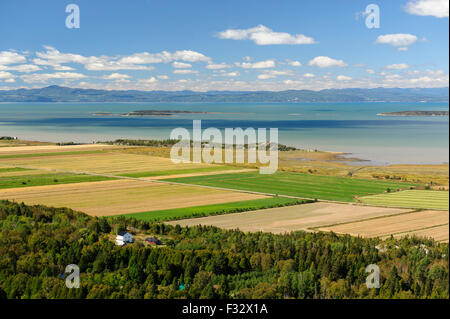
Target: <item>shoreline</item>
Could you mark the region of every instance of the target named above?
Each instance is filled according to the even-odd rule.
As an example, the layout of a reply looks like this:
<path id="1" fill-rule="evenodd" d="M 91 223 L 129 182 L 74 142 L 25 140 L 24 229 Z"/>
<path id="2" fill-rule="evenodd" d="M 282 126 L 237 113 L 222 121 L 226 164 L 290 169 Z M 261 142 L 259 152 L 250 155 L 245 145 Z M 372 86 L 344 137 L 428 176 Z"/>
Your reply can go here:
<path id="1" fill-rule="evenodd" d="M 302 162 L 322 162 L 339 164 L 343 164 L 352 167 L 388 167 L 401 165 L 402 166 L 436 166 L 449 165 L 449 162 L 444 161 L 440 163 L 400 163 L 386 162 L 382 163 L 374 160 L 361 158 L 352 156 L 356 153 L 315 149 L 298 149 L 295 151 L 279 151 L 280 153 L 299 152 L 310 154 L 325 154 L 325 156 L 309 157 L 301 157 L 291 158 L 292 160 Z M 43 146 L 57 146 L 58 148 L 91 147 L 104 145 L 105 146 L 112 146 L 109 144 L 104 144 L 100 141 L 86 142 L 70 142 L 64 143 L 52 141 L 34 140 L 26 138 L 18 138 L 20 139 L 8 140 L 0 140 L 0 152 L 5 150 L 5 148 L 30 147 Z M 137 147 L 146 147 L 144 146 L 128 146 L 128 148 Z"/>

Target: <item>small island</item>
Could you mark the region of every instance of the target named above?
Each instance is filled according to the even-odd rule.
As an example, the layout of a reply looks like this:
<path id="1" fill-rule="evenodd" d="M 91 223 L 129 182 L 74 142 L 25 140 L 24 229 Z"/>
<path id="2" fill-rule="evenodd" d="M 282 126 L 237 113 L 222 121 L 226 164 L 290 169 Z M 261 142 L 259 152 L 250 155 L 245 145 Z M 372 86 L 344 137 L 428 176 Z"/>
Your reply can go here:
<path id="1" fill-rule="evenodd" d="M 127 116 L 171 116 L 175 114 L 208 114 L 208 112 L 189 111 L 169 110 L 140 110 L 131 112 L 123 114 L 120 115 Z"/>
<path id="2" fill-rule="evenodd" d="M 449 111 L 402 111 L 398 112 L 380 113 L 376 114 L 378 115 L 383 116 L 449 116 Z"/>
<path id="3" fill-rule="evenodd" d="M 134 111 L 126 113 L 122 113 L 98 112 L 92 113 L 93 115 L 98 116 L 172 116 L 178 114 L 246 114 L 244 113 L 235 113 L 213 112 L 193 111 L 177 110 L 137 110 L 139 111 Z"/>

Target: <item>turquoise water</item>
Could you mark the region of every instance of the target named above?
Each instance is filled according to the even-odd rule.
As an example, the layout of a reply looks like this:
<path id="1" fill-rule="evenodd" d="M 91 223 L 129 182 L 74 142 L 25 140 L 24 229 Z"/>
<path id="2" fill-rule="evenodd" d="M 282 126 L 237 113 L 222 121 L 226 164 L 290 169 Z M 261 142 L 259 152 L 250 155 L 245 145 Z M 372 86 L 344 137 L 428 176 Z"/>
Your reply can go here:
<path id="1" fill-rule="evenodd" d="M 0 103 L 0 135 L 16 136 L 23 139 L 59 142 L 87 142 L 109 140 L 120 138 L 168 138 L 172 129 L 178 127 L 192 128 L 192 120 L 202 120 L 202 128 L 215 127 L 222 129 L 228 127 L 279 128 L 279 142 L 302 148 L 347 152 L 350 156 L 372 161 L 372 164 L 420 163 L 448 163 L 449 123 L 448 117 L 392 117 L 378 116 L 377 113 L 412 110 L 449 110 L 448 103 L 294 103 L 125 103 Z M 168 117 L 145 117 L 95 116 L 95 112 L 125 113 L 137 110 L 182 110 L 204 112 L 217 112 L 213 114 L 180 114 Z"/>

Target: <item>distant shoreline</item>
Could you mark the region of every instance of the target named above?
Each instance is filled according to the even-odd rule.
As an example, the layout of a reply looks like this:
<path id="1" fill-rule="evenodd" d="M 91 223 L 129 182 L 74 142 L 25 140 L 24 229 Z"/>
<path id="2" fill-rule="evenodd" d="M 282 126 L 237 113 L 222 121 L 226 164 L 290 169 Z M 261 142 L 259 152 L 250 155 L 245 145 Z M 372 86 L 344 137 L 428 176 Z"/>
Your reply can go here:
<path id="1" fill-rule="evenodd" d="M 402 111 L 398 112 L 380 113 L 376 115 L 383 116 L 449 116 L 449 111 Z"/>

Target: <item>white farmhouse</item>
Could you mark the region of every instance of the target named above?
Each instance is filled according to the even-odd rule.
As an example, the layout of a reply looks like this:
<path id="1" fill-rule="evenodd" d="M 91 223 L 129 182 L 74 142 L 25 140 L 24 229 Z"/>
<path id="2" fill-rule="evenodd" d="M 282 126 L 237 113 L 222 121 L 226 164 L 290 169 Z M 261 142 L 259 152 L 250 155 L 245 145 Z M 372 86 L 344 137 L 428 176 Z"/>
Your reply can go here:
<path id="1" fill-rule="evenodd" d="M 132 236 L 133 235 L 125 231 L 121 231 L 117 234 L 116 239 L 116 244 L 120 246 L 123 246 L 127 244 L 128 243 L 132 243 L 133 241 Z"/>

